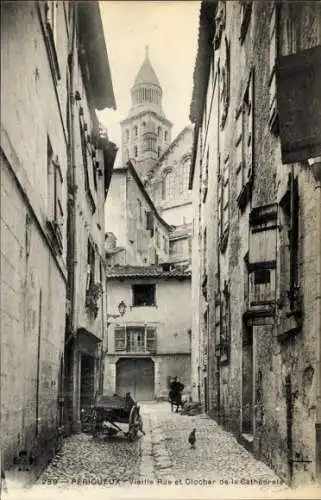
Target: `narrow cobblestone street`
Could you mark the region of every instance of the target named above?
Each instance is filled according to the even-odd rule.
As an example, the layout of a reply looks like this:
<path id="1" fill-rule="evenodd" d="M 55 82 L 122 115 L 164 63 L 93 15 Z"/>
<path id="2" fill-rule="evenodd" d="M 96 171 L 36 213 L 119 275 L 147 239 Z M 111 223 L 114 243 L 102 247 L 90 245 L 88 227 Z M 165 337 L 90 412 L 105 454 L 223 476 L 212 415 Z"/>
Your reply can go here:
<path id="1" fill-rule="evenodd" d="M 214 421 L 204 415 L 190 417 L 171 412 L 168 403 L 143 404 L 141 408 L 146 436 L 134 442 L 130 442 L 122 435 L 108 440 L 101 438 L 93 438 L 88 434 L 78 434 L 66 439 L 62 450 L 49 465 L 29 492 L 28 497 L 45 499 L 56 498 L 60 494 L 65 496 L 67 488 L 77 494 L 77 498 L 90 488 L 97 498 L 114 498 L 122 496 L 133 498 L 156 498 L 163 494 L 167 497 L 186 498 L 293 498 L 293 492 L 265 465 L 256 459 L 239 444 L 233 436 L 226 432 Z M 191 449 L 188 440 L 189 431 L 195 426 L 197 439 L 195 449 Z M 157 487 L 154 495 L 150 490 Z"/>

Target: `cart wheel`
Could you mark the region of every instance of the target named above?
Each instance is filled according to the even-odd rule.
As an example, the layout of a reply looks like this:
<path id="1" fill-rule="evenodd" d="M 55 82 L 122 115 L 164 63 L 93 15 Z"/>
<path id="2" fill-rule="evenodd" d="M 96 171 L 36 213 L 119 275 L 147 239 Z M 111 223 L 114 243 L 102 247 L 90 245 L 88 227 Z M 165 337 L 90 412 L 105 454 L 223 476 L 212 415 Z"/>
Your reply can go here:
<path id="1" fill-rule="evenodd" d="M 129 425 L 128 436 L 131 441 L 133 441 L 137 436 L 139 430 L 141 429 L 142 425 L 141 419 L 138 408 L 137 407 L 133 407 L 130 413 L 129 421 Z"/>

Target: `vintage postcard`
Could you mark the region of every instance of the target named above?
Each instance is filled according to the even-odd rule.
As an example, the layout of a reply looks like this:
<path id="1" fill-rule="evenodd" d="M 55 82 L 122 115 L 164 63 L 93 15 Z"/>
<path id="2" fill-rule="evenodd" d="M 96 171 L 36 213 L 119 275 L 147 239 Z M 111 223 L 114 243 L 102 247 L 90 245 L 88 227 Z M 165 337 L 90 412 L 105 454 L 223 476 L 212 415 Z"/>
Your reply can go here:
<path id="1" fill-rule="evenodd" d="M 234 0 L 186 1 L 30 1 L 1 1 L 1 499 L 88 499 L 304 499 L 321 497 L 321 6 L 321 1 Z"/>

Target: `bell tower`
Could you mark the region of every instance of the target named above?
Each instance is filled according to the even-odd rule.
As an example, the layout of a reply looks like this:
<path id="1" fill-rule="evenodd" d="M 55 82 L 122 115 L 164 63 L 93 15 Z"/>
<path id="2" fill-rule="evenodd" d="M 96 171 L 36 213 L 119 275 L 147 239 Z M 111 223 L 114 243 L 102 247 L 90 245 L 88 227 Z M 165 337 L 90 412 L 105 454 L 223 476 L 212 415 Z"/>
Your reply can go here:
<path id="1" fill-rule="evenodd" d="M 172 123 L 165 116 L 162 106 L 162 102 L 163 92 L 159 81 L 150 61 L 149 54 L 149 46 L 145 47 L 145 59 L 136 77 L 133 85 L 131 89 L 131 106 L 127 118 L 121 122 L 122 136 L 122 163 L 125 165 L 129 159 L 133 162 L 138 173 L 143 181 L 150 168 L 154 165 L 171 142 L 171 135 Z"/>

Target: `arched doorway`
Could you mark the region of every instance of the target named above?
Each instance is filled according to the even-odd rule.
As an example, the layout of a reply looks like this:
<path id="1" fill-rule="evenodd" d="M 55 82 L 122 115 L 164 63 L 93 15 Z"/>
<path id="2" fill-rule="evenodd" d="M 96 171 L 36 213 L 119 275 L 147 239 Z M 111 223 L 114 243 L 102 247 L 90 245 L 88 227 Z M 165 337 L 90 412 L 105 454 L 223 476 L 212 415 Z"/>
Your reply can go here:
<path id="1" fill-rule="evenodd" d="M 154 400 L 155 393 L 154 390 L 155 381 L 154 370 L 154 362 L 149 358 L 126 358 L 122 359 L 119 359 L 116 365 L 116 390 L 117 394 L 124 396 L 126 392 L 130 392 L 134 399 L 138 401 L 149 401 Z"/>

